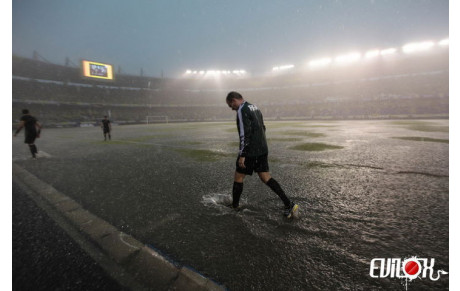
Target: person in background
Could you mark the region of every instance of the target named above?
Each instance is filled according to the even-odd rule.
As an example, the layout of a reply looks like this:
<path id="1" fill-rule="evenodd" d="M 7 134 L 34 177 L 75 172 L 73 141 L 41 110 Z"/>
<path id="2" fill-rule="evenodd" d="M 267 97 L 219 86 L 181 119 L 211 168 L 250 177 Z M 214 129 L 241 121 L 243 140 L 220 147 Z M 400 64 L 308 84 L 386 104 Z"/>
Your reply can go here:
<path id="1" fill-rule="evenodd" d="M 101 122 L 101 127 L 103 130 L 104 137 L 104 141 L 108 140 L 107 139 L 107 134 L 109 138 L 110 141 L 111 139 L 111 125 L 110 120 L 106 117 L 108 116 L 104 116 L 104 118 Z"/>
<path id="2" fill-rule="evenodd" d="M 31 116 L 28 109 L 23 109 L 22 112 L 23 116 L 20 119 L 20 124 L 14 135 L 15 138 L 19 132 L 25 127 L 25 139 L 24 143 L 28 144 L 33 159 L 38 158 L 36 157 L 38 150 L 35 144 L 35 140 L 40 137 L 41 129 L 42 127 L 35 117 Z"/>

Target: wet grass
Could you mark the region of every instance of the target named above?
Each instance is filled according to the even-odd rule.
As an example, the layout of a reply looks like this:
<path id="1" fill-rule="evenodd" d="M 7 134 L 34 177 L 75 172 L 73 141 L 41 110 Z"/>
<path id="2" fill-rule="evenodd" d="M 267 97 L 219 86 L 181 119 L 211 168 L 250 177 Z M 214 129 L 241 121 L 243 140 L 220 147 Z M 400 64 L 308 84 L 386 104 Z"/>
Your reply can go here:
<path id="1" fill-rule="evenodd" d="M 106 141 L 100 140 L 102 141 L 97 141 L 91 140 L 90 142 L 94 144 L 105 145 L 127 145 L 134 146 L 132 145 L 139 146 L 148 146 L 148 144 L 134 143 L 130 141 L 122 140 L 114 140 Z"/>
<path id="2" fill-rule="evenodd" d="M 304 140 L 301 138 L 268 138 L 267 141 L 270 142 L 274 141 L 277 142 L 298 142 Z"/>
<path id="3" fill-rule="evenodd" d="M 153 135 L 141 136 L 134 138 L 124 138 L 119 141 L 134 142 L 143 142 L 148 141 L 154 139 L 171 137 L 175 135 L 171 135 L 167 134 L 169 135 Z"/>
<path id="4" fill-rule="evenodd" d="M 236 126 L 233 128 L 228 128 L 223 130 L 223 131 L 233 133 L 237 133 L 238 131 L 236 127 Z"/>
<path id="5" fill-rule="evenodd" d="M 424 137 L 391 137 L 394 139 L 406 140 L 413 141 L 430 142 L 448 143 L 449 143 L 449 140 L 447 139 L 439 139 Z"/>
<path id="6" fill-rule="evenodd" d="M 268 122 L 265 124 L 267 131 L 275 131 L 279 129 L 285 129 L 290 127 L 295 128 L 326 128 L 337 127 L 337 125 L 333 125 L 307 124 L 303 122 Z M 228 128 L 224 129 L 225 132 L 229 132 L 233 133 L 238 131 L 237 130 L 236 126 L 232 128 Z M 301 130 L 296 130 L 298 131 L 290 131 L 296 133 L 301 132 L 305 132 Z"/>
<path id="7" fill-rule="evenodd" d="M 423 121 L 411 120 L 397 120 L 395 121 L 390 121 L 391 124 L 398 125 L 413 125 L 423 123 L 427 123 Z"/>
<path id="8" fill-rule="evenodd" d="M 339 125 L 302 125 L 306 127 L 321 128 L 327 128 L 336 127 Z"/>
<path id="9" fill-rule="evenodd" d="M 301 138 L 267 138 L 267 143 L 270 144 L 273 142 L 299 142 L 304 140 Z M 239 142 L 231 142 L 227 144 L 231 147 L 239 148 L 240 144 Z"/>
<path id="10" fill-rule="evenodd" d="M 269 155 L 268 158 L 269 163 L 278 163 L 282 161 L 280 158 L 272 157 Z"/>
<path id="11" fill-rule="evenodd" d="M 330 164 L 318 161 L 310 161 L 312 162 L 307 162 L 307 164 L 306 164 L 308 168 L 327 168 L 336 167 L 338 166 L 334 164 Z"/>
<path id="12" fill-rule="evenodd" d="M 305 151 L 320 151 L 336 149 L 341 149 L 344 147 L 340 146 L 332 145 L 321 143 L 303 143 L 305 144 L 301 144 L 291 147 L 290 149 Z"/>
<path id="13" fill-rule="evenodd" d="M 224 131 L 228 129 L 227 127 L 231 125 L 230 123 L 202 123 L 198 122 L 193 124 L 187 123 L 180 123 L 160 124 L 148 125 L 145 129 L 146 132 L 151 133 L 160 133 L 160 134 L 173 132 L 176 134 L 177 132 L 193 130 L 209 130 L 214 128 L 217 129 L 226 128 Z M 235 129 L 236 131 L 236 126 Z"/>
<path id="14" fill-rule="evenodd" d="M 441 126 L 427 125 L 421 124 L 419 125 L 412 125 L 408 127 L 408 129 L 416 131 L 431 132 L 449 132 L 449 127 L 447 126 Z"/>
<path id="15" fill-rule="evenodd" d="M 423 121 L 417 121 L 405 120 L 403 121 L 392 121 L 391 124 L 405 126 L 407 129 L 416 131 L 431 132 L 449 132 L 449 127 L 447 126 L 442 126 L 436 125 L 431 122 Z"/>
<path id="16" fill-rule="evenodd" d="M 304 123 L 302 122 L 283 122 L 281 121 L 277 122 L 269 121 L 271 122 L 266 122 L 265 125 L 267 129 L 268 130 L 282 128 L 291 127 L 295 127 L 304 126 Z"/>
<path id="17" fill-rule="evenodd" d="M 199 123 L 189 124 L 183 125 L 178 128 L 183 129 L 196 129 L 213 128 L 219 128 L 231 126 L 236 127 L 235 123 L 227 122 L 218 122 L 214 123 L 210 122 L 212 123 Z"/>
<path id="18" fill-rule="evenodd" d="M 287 130 L 289 131 L 284 131 L 279 134 L 286 135 L 291 135 L 307 137 L 315 138 L 319 137 L 323 137 L 326 135 L 322 133 L 311 132 L 309 131 L 293 130 Z"/>
<path id="19" fill-rule="evenodd" d="M 236 155 L 228 153 L 222 152 L 218 152 L 209 150 L 199 149 L 188 149 L 176 148 L 178 149 L 174 149 L 174 151 L 178 152 L 185 156 L 189 158 L 191 158 L 197 161 L 206 162 L 212 162 L 220 160 L 221 158 L 232 157 Z"/>

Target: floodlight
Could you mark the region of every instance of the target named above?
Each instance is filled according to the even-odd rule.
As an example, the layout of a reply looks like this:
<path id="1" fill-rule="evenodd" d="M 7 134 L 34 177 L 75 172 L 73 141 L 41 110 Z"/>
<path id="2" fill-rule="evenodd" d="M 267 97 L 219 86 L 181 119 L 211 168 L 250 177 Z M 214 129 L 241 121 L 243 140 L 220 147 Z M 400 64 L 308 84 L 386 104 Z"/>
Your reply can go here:
<path id="1" fill-rule="evenodd" d="M 361 54 L 359 53 L 348 53 L 350 54 L 342 55 L 341 55 L 335 58 L 335 61 L 339 63 L 348 63 L 356 61 L 360 59 L 361 58 Z"/>
<path id="2" fill-rule="evenodd" d="M 332 61 L 332 59 L 330 58 L 322 58 L 320 59 L 316 59 L 309 62 L 309 66 L 312 67 L 318 67 L 325 66 L 331 63 Z"/>
<path id="3" fill-rule="evenodd" d="M 428 41 L 424 42 L 416 43 L 410 43 L 403 46 L 403 48 L 402 48 L 405 53 L 411 53 L 421 51 L 425 51 L 430 49 L 434 46 L 434 42 Z"/>
<path id="4" fill-rule="evenodd" d="M 439 40 L 438 45 L 443 46 L 449 46 L 449 39 L 444 39 L 440 41 Z"/>
<path id="5" fill-rule="evenodd" d="M 398 50 L 395 48 L 389 48 L 387 49 L 381 50 L 380 53 L 383 57 L 383 55 L 388 55 L 393 54 Z"/>
<path id="6" fill-rule="evenodd" d="M 272 70 L 275 71 L 281 70 L 285 70 L 289 69 L 294 68 L 294 65 L 290 64 L 288 65 L 284 65 L 275 67 L 274 66 Z"/>
<path id="7" fill-rule="evenodd" d="M 188 70 L 184 73 L 187 74 L 191 74 L 193 72 L 190 70 Z"/>
<path id="8" fill-rule="evenodd" d="M 367 51 L 365 54 L 365 58 L 367 59 L 376 57 L 380 55 L 380 51 L 378 50 L 370 50 L 372 51 Z"/>

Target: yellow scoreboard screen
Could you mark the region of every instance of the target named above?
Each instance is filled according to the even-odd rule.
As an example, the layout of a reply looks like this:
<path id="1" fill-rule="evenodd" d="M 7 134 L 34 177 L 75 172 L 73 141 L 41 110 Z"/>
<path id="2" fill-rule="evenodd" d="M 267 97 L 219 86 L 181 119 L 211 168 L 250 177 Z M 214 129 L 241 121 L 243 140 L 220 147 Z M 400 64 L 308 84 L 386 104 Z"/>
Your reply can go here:
<path id="1" fill-rule="evenodd" d="M 113 80 L 113 69 L 112 65 L 100 63 L 90 61 L 82 60 L 83 76 L 85 77 L 103 79 L 109 80 Z"/>

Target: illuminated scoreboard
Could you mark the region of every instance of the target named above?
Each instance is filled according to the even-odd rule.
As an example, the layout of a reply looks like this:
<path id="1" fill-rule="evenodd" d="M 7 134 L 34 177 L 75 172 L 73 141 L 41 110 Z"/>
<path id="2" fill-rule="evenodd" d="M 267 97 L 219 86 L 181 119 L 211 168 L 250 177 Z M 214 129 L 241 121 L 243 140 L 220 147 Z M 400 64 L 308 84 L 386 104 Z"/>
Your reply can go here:
<path id="1" fill-rule="evenodd" d="M 101 63 L 84 60 L 82 62 L 82 67 L 83 75 L 84 77 L 102 79 L 109 80 L 113 80 L 113 66 L 108 64 Z"/>

